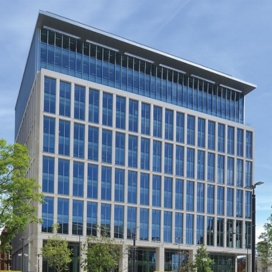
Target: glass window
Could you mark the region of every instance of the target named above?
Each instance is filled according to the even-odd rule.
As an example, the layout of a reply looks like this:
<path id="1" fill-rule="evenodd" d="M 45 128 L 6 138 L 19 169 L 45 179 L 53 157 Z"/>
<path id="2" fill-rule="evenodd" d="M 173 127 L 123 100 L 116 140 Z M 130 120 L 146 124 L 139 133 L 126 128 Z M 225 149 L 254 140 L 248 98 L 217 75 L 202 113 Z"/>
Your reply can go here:
<path id="1" fill-rule="evenodd" d="M 111 163 L 112 161 L 112 131 L 103 129 L 102 132 L 102 162 Z"/>
<path id="2" fill-rule="evenodd" d="M 60 81 L 60 94 L 59 109 L 59 113 L 60 115 L 70 117 L 71 98 L 71 84 L 66 82 Z"/>
<path id="3" fill-rule="evenodd" d="M 93 164 L 88 164 L 88 173 L 87 190 L 87 197 L 90 198 L 97 199 L 98 195 L 98 166 Z"/>
<path id="4" fill-rule="evenodd" d="M 165 112 L 165 139 L 169 140 L 173 140 L 173 111 L 171 110 L 166 109 Z"/>
<path id="5" fill-rule="evenodd" d="M 241 129 L 237 129 L 237 156 L 243 156 L 243 130 Z"/>
<path id="6" fill-rule="evenodd" d="M 252 132 L 250 131 L 246 131 L 246 157 L 251 159 L 252 157 Z"/>
<path id="7" fill-rule="evenodd" d="M 98 157 L 99 143 L 99 129 L 96 127 L 89 126 L 88 129 L 88 158 L 89 160 L 98 161 Z"/>
<path id="8" fill-rule="evenodd" d="M 168 143 L 165 143 L 164 161 L 164 172 L 168 174 L 172 174 L 173 172 L 173 145 Z"/>
<path id="9" fill-rule="evenodd" d="M 183 236 L 183 214 L 178 212 L 175 212 L 175 242 L 178 243 L 184 243 Z"/>
<path id="10" fill-rule="evenodd" d="M 142 103 L 141 107 L 141 133 L 146 135 L 150 135 L 150 105 L 145 103 Z"/>
<path id="11" fill-rule="evenodd" d="M 164 227 L 163 231 L 164 235 L 164 240 L 162 241 L 166 242 L 170 242 L 168 243 L 172 242 L 172 212 L 166 211 L 164 211 Z"/>
<path id="12" fill-rule="evenodd" d="M 153 171 L 157 172 L 161 172 L 161 151 L 162 153 L 161 146 L 161 142 L 157 141 L 154 140 L 153 143 Z"/>
<path id="13" fill-rule="evenodd" d="M 116 132 L 116 136 L 115 151 L 115 164 L 118 165 L 125 165 L 125 134 Z"/>
<path id="14" fill-rule="evenodd" d="M 225 125 L 221 124 L 218 124 L 218 145 L 217 147 L 219 152 L 225 152 Z"/>
<path id="15" fill-rule="evenodd" d="M 80 86 L 76 85 L 75 84 L 74 102 L 74 118 L 76 119 L 85 120 L 85 87 Z"/>
<path id="16" fill-rule="evenodd" d="M 243 191 L 241 190 L 236 190 L 236 217 L 243 217 Z"/>
<path id="17" fill-rule="evenodd" d="M 55 151 L 55 118 L 52 118 L 44 116 L 43 133 L 43 151 L 45 152 L 54 153 Z"/>
<path id="18" fill-rule="evenodd" d="M 212 185 L 206 185 L 208 186 L 207 189 L 207 213 L 212 214 L 214 214 L 214 201 L 215 197 L 214 190 L 214 186 Z"/>
<path id="19" fill-rule="evenodd" d="M 54 113 L 56 112 L 56 79 L 45 77 L 44 80 L 44 110 L 45 112 Z"/>
<path id="20" fill-rule="evenodd" d="M 138 101 L 130 100 L 129 101 L 129 131 L 136 132 L 138 132 Z"/>
<path id="21" fill-rule="evenodd" d="M 234 185 L 234 159 L 235 158 L 229 157 L 227 159 L 227 184 L 230 185 Z"/>
<path id="22" fill-rule="evenodd" d="M 184 143 L 184 114 L 179 112 L 177 112 L 176 115 L 176 140 L 177 142 Z"/>
<path id="23" fill-rule="evenodd" d="M 59 120 L 59 153 L 60 155 L 64 155 L 69 156 L 70 154 L 70 122 L 62 120 Z"/>
<path id="24" fill-rule="evenodd" d="M 153 122 L 153 135 L 154 137 L 158 137 L 161 138 L 162 136 L 162 108 L 155 106 L 154 105 Z"/>
<path id="25" fill-rule="evenodd" d="M 159 210 L 152 210 L 152 241 L 161 241 L 160 231 L 161 229 L 161 223 L 160 225 L 161 219 L 161 211 Z"/>
<path id="26" fill-rule="evenodd" d="M 187 181 L 186 186 L 186 210 L 189 211 L 194 211 L 194 183 L 195 182 Z"/>
<path id="27" fill-rule="evenodd" d="M 207 217 L 207 224 L 206 222 L 207 230 L 207 245 L 214 246 L 214 218 L 212 217 Z"/>
<path id="28" fill-rule="evenodd" d="M 227 216 L 233 216 L 234 204 L 234 190 L 230 188 L 227 188 Z"/>
<path id="29" fill-rule="evenodd" d="M 218 186 L 217 189 L 217 215 L 224 215 L 224 204 L 225 206 L 224 201 L 224 187 Z"/>
<path id="30" fill-rule="evenodd" d="M 76 196 L 83 197 L 84 176 L 84 163 L 74 161 L 73 164 L 73 196 Z"/>
<path id="31" fill-rule="evenodd" d="M 68 234 L 69 218 L 69 199 L 58 198 L 58 212 L 57 217 L 58 227 L 58 233 L 63 234 Z"/>
<path id="32" fill-rule="evenodd" d="M 245 217 L 247 218 L 251 218 L 251 200 L 252 196 L 251 194 L 253 193 L 246 191 L 245 194 Z"/>
<path id="33" fill-rule="evenodd" d="M 167 208 L 172 208 L 172 186 L 173 186 L 172 182 L 172 178 L 168 177 L 164 177 L 164 207 Z"/>
<path id="34" fill-rule="evenodd" d="M 136 136 L 129 135 L 129 140 L 128 145 L 129 143 L 128 150 L 128 166 L 130 167 L 137 168 L 137 151 L 138 137 Z"/>
<path id="35" fill-rule="evenodd" d="M 54 158 L 50 157 L 43 156 L 43 167 L 42 186 L 42 192 L 45 193 L 54 193 Z"/>
<path id="36" fill-rule="evenodd" d="M 114 207 L 114 238 L 124 238 L 124 206 L 116 205 Z"/>
<path id="37" fill-rule="evenodd" d="M 141 169 L 148 170 L 149 170 L 150 153 L 150 140 L 146 138 L 141 138 Z"/>
<path id="38" fill-rule="evenodd" d="M 99 123 L 99 91 L 94 90 L 90 89 L 89 90 L 89 122 L 94 123 Z"/>
<path id="39" fill-rule="evenodd" d="M 249 186 L 252 185 L 252 162 L 248 161 L 246 161 L 245 177 L 245 186 Z"/>
<path id="40" fill-rule="evenodd" d="M 224 219 L 222 218 L 217 218 L 217 246 L 223 247 L 224 245 Z"/>
<path id="41" fill-rule="evenodd" d="M 101 187 L 101 199 L 104 200 L 111 200 L 111 168 L 109 167 L 102 166 L 102 170 Z"/>
<path id="42" fill-rule="evenodd" d="M 109 204 L 103 204 L 102 202 L 101 207 L 101 227 L 103 231 L 109 237 L 110 237 L 110 233 L 111 219 L 111 205 Z"/>
<path id="43" fill-rule="evenodd" d="M 227 150 L 228 154 L 234 155 L 234 127 L 228 126 L 228 137 Z"/>
<path id="44" fill-rule="evenodd" d="M 136 204 L 137 202 L 137 172 L 132 171 L 128 171 L 128 194 L 127 199 L 128 203 L 131 203 Z"/>
<path id="45" fill-rule="evenodd" d="M 48 232 L 52 233 L 53 232 L 53 228 L 52 227 L 54 223 L 54 199 L 55 198 L 46 196 L 44 197 L 44 201 L 42 204 L 42 232 Z"/>
<path id="46" fill-rule="evenodd" d="M 149 209 L 145 209 L 141 208 L 140 211 L 140 240 L 148 241 L 149 239 Z"/>
<path id="47" fill-rule="evenodd" d="M 152 186 L 152 206 L 155 206 L 160 207 L 161 205 L 161 177 L 159 176 L 153 175 Z"/>
<path id="48" fill-rule="evenodd" d="M 79 158 L 84 158 L 84 142 L 85 130 L 85 126 L 80 124 L 74 123 L 74 157 Z"/>
<path id="49" fill-rule="evenodd" d="M 83 226 L 83 201 L 75 200 L 73 200 L 72 221 L 72 234 L 81 235 L 82 235 L 83 229 L 82 230 Z"/>
<path id="50" fill-rule="evenodd" d="M 190 178 L 194 178 L 194 173 L 195 157 L 195 150 L 191 148 L 187 148 L 187 177 Z"/>
<path id="51" fill-rule="evenodd" d="M 243 248 L 242 240 L 244 239 L 242 239 L 243 235 L 243 221 L 238 221 L 237 219 L 236 224 L 236 248 Z"/>
<path id="52" fill-rule="evenodd" d="M 226 230 L 226 239 L 227 247 L 233 248 L 234 232 L 234 227 L 233 220 L 229 219 L 227 219 Z"/>
<path id="53" fill-rule="evenodd" d="M 208 149 L 213 150 L 215 150 L 215 122 L 209 121 L 208 122 Z"/>
<path id="54" fill-rule="evenodd" d="M 204 203 L 205 197 L 205 187 L 203 183 L 197 183 L 197 212 L 204 212 L 204 207 L 205 207 Z"/>
<path id="55" fill-rule="evenodd" d="M 187 118 L 187 144 L 192 145 L 196 144 L 195 143 L 195 117 L 193 116 L 188 115 Z"/>
<path id="56" fill-rule="evenodd" d="M 236 162 L 236 186 L 239 187 L 243 187 L 243 160 L 237 159 Z"/>
<path id="57" fill-rule="evenodd" d="M 115 201 L 122 202 L 124 202 L 124 170 L 120 169 L 115 169 Z"/>
<path id="58" fill-rule="evenodd" d="M 58 194 L 70 195 L 69 194 L 69 171 L 70 169 L 69 164 L 70 164 L 68 160 L 59 159 L 58 162 Z"/>
<path id="59" fill-rule="evenodd" d="M 107 93 L 103 93 L 103 104 L 102 121 L 103 125 L 112 126 L 112 118 L 113 114 L 112 110 L 113 106 L 113 98 L 112 94 Z"/>
<path id="60" fill-rule="evenodd" d="M 175 209 L 182 210 L 183 208 L 183 180 L 177 179 L 176 180 L 175 201 Z"/>
<path id="61" fill-rule="evenodd" d="M 205 119 L 199 118 L 198 119 L 198 147 L 206 148 L 205 147 Z"/>
<path id="62" fill-rule="evenodd" d="M 93 202 L 87 202 L 87 232 L 86 230 L 87 235 L 92 235 L 96 236 L 97 234 L 97 203 Z"/>
<path id="63" fill-rule="evenodd" d="M 143 205 L 149 205 L 149 174 L 141 173 L 140 188 L 140 204 Z"/>
<path id="64" fill-rule="evenodd" d="M 225 168 L 224 163 L 225 165 L 225 159 L 224 161 L 225 157 L 222 155 L 218 155 L 218 160 L 217 165 L 218 163 L 217 172 L 217 183 L 224 184 Z"/>
<path id="65" fill-rule="evenodd" d="M 197 215 L 197 228 L 196 239 L 196 243 L 200 245 L 204 244 L 204 216 Z"/>
<path id="66" fill-rule="evenodd" d="M 214 182 L 215 180 L 215 154 L 211 153 L 208 152 L 208 174 L 207 172 L 208 176 L 207 177 L 208 181 Z"/>
<path id="67" fill-rule="evenodd" d="M 126 123 L 126 99 L 124 97 L 116 96 L 116 128 L 123 129 L 125 129 Z"/>
<path id="68" fill-rule="evenodd" d="M 179 176 L 184 176 L 184 147 L 182 146 L 178 146 L 177 144 L 176 149 L 176 175 Z"/>
<path id="69" fill-rule="evenodd" d="M 133 239 L 136 232 L 136 227 L 137 209 L 134 207 L 127 207 L 127 239 Z"/>
<path id="70" fill-rule="evenodd" d="M 197 161 L 197 179 L 201 180 L 205 180 L 205 152 L 203 151 L 198 150 L 197 152 L 198 156 Z"/>
<path id="71" fill-rule="evenodd" d="M 186 244 L 194 244 L 194 215 L 192 214 L 186 214 Z"/>

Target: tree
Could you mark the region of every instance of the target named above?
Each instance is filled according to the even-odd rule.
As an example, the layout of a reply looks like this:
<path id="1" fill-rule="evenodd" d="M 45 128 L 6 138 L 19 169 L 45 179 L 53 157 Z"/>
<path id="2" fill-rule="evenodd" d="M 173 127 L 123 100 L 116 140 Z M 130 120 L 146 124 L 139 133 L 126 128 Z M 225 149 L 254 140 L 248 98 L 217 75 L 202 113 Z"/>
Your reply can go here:
<path id="1" fill-rule="evenodd" d="M 8 146 L 4 139 L 0 139 L 0 228 L 5 228 L 6 232 L 4 236 L 0 236 L 0 251 L 7 251 L 9 248 L 9 242 L 19 231 L 23 231 L 29 223 L 38 222 L 42 222 L 35 214 L 35 209 L 33 202 L 37 202 L 42 203 L 43 199 L 43 195 L 39 191 L 39 186 L 36 182 L 35 179 L 27 178 L 26 175 L 30 165 L 29 164 L 30 159 L 28 155 L 28 151 L 26 147 L 17 143 Z"/>
<path id="2" fill-rule="evenodd" d="M 213 263 L 214 265 L 214 261 L 210 258 L 208 252 L 207 254 L 207 250 L 203 244 L 197 249 L 197 253 L 195 254 L 195 258 L 193 262 L 193 263 L 190 264 L 191 269 L 193 270 L 197 269 L 197 271 L 213 272 L 212 271 L 211 267 Z"/>
<path id="3" fill-rule="evenodd" d="M 83 269 L 88 271 L 91 270 L 92 272 L 113 271 L 118 267 L 118 264 L 122 254 L 125 254 L 122 251 L 122 244 L 117 242 L 114 238 L 108 237 L 107 231 L 101 227 L 97 228 L 98 236 L 94 236 L 92 235 L 88 237 L 85 246 L 86 257 L 84 261 L 83 261 L 81 265 Z"/>
<path id="4" fill-rule="evenodd" d="M 264 267 L 264 268 L 268 269 L 266 268 L 272 267 L 272 213 L 268 219 L 268 222 L 264 224 L 264 232 L 261 233 L 259 237 L 259 241 L 260 240 L 257 245 L 258 257 L 258 258 Z"/>
<path id="5" fill-rule="evenodd" d="M 42 257 L 47 260 L 49 267 L 55 268 L 54 269 L 58 272 L 60 272 L 68 269 L 68 264 L 72 261 L 70 257 L 72 252 L 71 251 L 68 246 L 68 242 L 64 239 L 60 237 L 57 233 L 59 227 L 58 223 L 53 226 L 54 235 L 50 237 L 49 235 L 48 239 L 42 249 L 41 248 L 42 253 Z"/>

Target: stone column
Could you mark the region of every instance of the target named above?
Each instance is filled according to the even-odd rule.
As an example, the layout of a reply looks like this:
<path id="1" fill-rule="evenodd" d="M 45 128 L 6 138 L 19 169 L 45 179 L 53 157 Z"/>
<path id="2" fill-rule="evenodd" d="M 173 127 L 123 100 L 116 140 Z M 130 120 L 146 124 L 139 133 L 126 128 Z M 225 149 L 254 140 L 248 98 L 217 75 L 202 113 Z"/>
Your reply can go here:
<path id="1" fill-rule="evenodd" d="M 165 251 L 164 247 L 157 247 L 156 250 L 156 271 L 164 271 L 164 265 L 165 257 L 164 255 Z"/>

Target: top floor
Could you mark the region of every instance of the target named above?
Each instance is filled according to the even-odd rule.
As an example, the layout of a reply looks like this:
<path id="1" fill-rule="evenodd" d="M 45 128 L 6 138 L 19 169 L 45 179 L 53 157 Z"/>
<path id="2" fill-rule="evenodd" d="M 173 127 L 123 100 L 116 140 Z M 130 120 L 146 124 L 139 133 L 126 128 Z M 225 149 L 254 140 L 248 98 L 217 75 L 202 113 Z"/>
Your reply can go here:
<path id="1" fill-rule="evenodd" d="M 38 18 L 28 58 L 16 106 L 16 133 L 20 123 L 20 117 L 23 113 L 26 102 L 37 71 L 44 68 L 91 81 L 162 101 L 240 123 L 244 123 L 244 96 L 255 89 L 255 85 L 236 79 L 231 76 L 185 60 L 110 34 L 48 12 L 40 12 Z"/>

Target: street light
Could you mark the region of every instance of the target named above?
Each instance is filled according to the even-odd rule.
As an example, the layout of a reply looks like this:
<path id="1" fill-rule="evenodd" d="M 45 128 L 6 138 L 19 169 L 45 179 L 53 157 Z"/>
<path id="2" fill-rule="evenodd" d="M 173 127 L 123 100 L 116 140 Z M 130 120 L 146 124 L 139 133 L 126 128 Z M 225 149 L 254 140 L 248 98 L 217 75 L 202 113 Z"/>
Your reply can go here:
<path id="1" fill-rule="evenodd" d="M 18 256 L 23 256 L 22 257 L 22 272 L 24 271 L 24 255 L 25 257 L 24 250 L 24 239 L 26 238 L 22 237 L 20 240 L 22 241 L 22 251 L 21 255 L 19 253 Z"/>
<path id="2" fill-rule="evenodd" d="M 256 186 L 261 185 L 265 182 L 263 182 L 260 181 L 252 185 L 244 187 L 246 188 L 244 189 L 248 189 L 252 190 L 252 207 L 251 211 L 252 215 L 252 221 L 251 225 L 252 229 L 251 246 L 252 256 L 252 272 L 255 272 L 255 251 L 256 227 L 256 201 L 255 190 Z"/>

